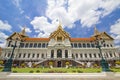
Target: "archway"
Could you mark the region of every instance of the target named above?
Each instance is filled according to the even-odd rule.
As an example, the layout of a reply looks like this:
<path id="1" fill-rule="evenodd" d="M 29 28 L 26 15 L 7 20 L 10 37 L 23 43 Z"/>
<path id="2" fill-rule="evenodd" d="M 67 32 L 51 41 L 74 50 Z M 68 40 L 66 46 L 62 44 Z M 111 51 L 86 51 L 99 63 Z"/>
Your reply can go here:
<path id="1" fill-rule="evenodd" d="M 63 50 L 59 49 L 57 51 L 57 58 L 62 58 L 62 51 Z"/>
<path id="2" fill-rule="evenodd" d="M 61 61 L 58 61 L 57 63 L 57 67 L 61 67 Z"/>

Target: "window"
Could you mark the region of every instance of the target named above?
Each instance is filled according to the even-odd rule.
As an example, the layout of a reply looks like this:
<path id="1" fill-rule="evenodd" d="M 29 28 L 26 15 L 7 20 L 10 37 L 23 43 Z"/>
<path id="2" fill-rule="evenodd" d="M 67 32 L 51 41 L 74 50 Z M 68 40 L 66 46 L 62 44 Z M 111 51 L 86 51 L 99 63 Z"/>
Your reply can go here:
<path id="1" fill-rule="evenodd" d="M 91 44 L 92 48 L 96 46 L 93 44 Z"/>
<path id="2" fill-rule="evenodd" d="M 31 48 L 33 45 L 33 43 L 30 43 L 29 47 Z"/>
<path id="3" fill-rule="evenodd" d="M 107 46 L 108 47 L 109 47 L 108 43 Z"/>
<path id="4" fill-rule="evenodd" d="M 20 52 L 18 57 L 20 58 L 21 57 L 21 53 Z"/>
<path id="5" fill-rule="evenodd" d="M 71 43 L 72 49 L 73 47 L 73 43 Z"/>
<path id="6" fill-rule="evenodd" d="M 10 53 L 8 53 L 8 57 L 10 57 Z"/>
<path id="7" fill-rule="evenodd" d="M 86 48 L 86 44 L 84 42 L 83 44 L 83 48 Z"/>
<path id="8" fill-rule="evenodd" d="M 99 58 L 102 56 L 100 55 L 102 54 L 98 53 Z"/>
<path id="9" fill-rule="evenodd" d="M 9 48 L 10 46 L 12 41 L 9 41 L 8 46 Z"/>
<path id="10" fill-rule="evenodd" d="M 28 55 L 28 58 L 30 58 L 30 52 Z"/>
<path id="11" fill-rule="evenodd" d="M 42 46 L 42 48 L 45 48 L 45 43 L 43 43 Z"/>
<path id="12" fill-rule="evenodd" d="M 74 47 L 77 48 L 77 43 L 74 43 Z"/>
<path id="13" fill-rule="evenodd" d="M 81 43 L 80 44 L 79 42 L 78 47 L 81 48 Z"/>
<path id="14" fill-rule="evenodd" d="M 54 50 L 51 50 L 51 58 L 54 58 Z"/>
<path id="15" fill-rule="evenodd" d="M 94 56 L 96 59 L 96 54 L 94 52 Z"/>
<path id="16" fill-rule="evenodd" d="M 108 54 L 111 56 L 109 57 L 113 57 L 112 53 Z"/>
<path id="17" fill-rule="evenodd" d="M 76 52 L 76 58 L 78 58 L 78 54 Z"/>
<path id="18" fill-rule="evenodd" d="M 39 58 L 39 52 L 37 55 L 37 58 Z"/>
<path id="19" fill-rule="evenodd" d="M 48 47 L 48 43 L 47 42 L 46 47 Z"/>
<path id="20" fill-rule="evenodd" d="M 23 48 L 24 47 L 24 43 L 20 43 L 20 48 Z"/>
<path id="21" fill-rule="evenodd" d="M 65 50 L 65 58 L 68 58 L 68 50 Z"/>
<path id="22" fill-rule="evenodd" d="M 42 54 L 41 58 L 44 58 L 44 54 Z"/>
<path id="23" fill-rule="evenodd" d="M 106 47 L 106 44 L 103 44 L 104 47 Z"/>
<path id="24" fill-rule="evenodd" d="M 34 43 L 34 48 L 38 47 L 37 46 L 37 43 Z"/>
<path id="25" fill-rule="evenodd" d="M 87 45 L 88 49 L 90 46 L 90 44 L 88 42 Z"/>
<path id="26" fill-rule="evenodd" d="M 25 48 L 29 47 L 28 46 L 28 43 L 26 43 Z"/>
<path id="27" fill-rule="evenodd" d="M 85 55 L 85 58 L 87 58 L 87 54 L 83 54 Z"/>
<path id="28" fill-rule="evenodd" d="M 83 56 L 81 52 L 80 56 L 82 59 Z"/>
<path id="29" fill-rule="evenodd" d="M 26 54 L 27 53 L 24 53 L 23 58 L 25 58 Z"/>
<path id="30" fill-rule="evenodd" d="M 38 45 L 39 49 L 41 47 L 41 43 L 39 43 Z"/>
<path id="31" fill-rule="evenodd" d="M 90 58 L 92 58 L 91 52 L 89 55 Z"/>
<path id="32" fill-rule="evenodd" d="M 57 37 L 57 41 L 62 41 L 62 37 Z"/>
<path id="33" fill-rule="evenodd" d="M 32 54 L 32 58 L 36 57 L 35 56 L 35 54 Z"/>
<path id="34" fill-rule="evenodd" d="M 115 58 L 116 56 L 116 54 L 114 53 Z"/>
<path id="35" fill-rule="evenodd" d="M 111 47 L 114 47 L 112 45 L 111 43 Z"/>
<path id="36" fill-rule="evenodd" d="M 72 58 L 74 58 L 74 55 L 72 53 Z"/>
<path id="37" fill-rule="evenodd" d="M 108 54 L 106 53 L 105 57 L 108 57 Z"/>

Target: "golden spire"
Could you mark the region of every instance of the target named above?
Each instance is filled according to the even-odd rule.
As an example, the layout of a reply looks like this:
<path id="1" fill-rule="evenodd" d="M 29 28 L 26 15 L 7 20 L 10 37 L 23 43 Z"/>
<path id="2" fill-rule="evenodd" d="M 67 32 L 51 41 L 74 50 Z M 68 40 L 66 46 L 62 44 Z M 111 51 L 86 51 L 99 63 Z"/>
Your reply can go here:
<path id="1" fill-rule="evenodd" d="M 60 20 L 59 23 L 58 29 L 59 29 L 63 30 Z"/>
<path id="2" fill-rule="evenodd" d="M 95 25 L 94 28 L 94 35 L 98 35 L 99 33 L 99 32 L 96 27 Z"/>
<path id="3" fill-rule="evenodd" d="M 26 35 L 25 26 L 21 32 L 22 35 Z"/>

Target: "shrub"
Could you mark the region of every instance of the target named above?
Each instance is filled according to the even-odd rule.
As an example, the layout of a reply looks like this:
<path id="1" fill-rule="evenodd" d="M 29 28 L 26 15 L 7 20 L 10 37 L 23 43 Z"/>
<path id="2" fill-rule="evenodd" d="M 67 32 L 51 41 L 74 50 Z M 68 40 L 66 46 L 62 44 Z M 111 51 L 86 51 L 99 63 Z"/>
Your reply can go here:
<path id="1" fill-rule="evenodd" d="M 82 71 L 78 70 L 77 72 L 80 73 L 84 73 Z"/>
<path id="2" fill-rule="evenodd" d="M 29 71 L 29 73 L 33 73 L 35 71 L 30 70 L 32 71 Z"/>
<path id="3" fill-rule="evenodd" d="M 0 64 L 1 65 L 3 65 L 3 61 L 1 59 Z"/>
<path id="4" fill-rule="evenodd" d="M 53 62 L 51 61 L 50 60 L 49 65 L 53 65 Z"/>
<path id="5" fill-rule="evenodd" d="M 13 71 L 13 73 L 17 73 L 17 71 Z"/>
<path id="6" fill-rule="evenodd" d="M 22 62 L 21 67 L 25 67 L 25 63 L 23 63 Z"/>
<path id="7" fill-rule="evenodd" d="M 40 73 L 39 69 L 38 71 L 37 69 L 36 73 Z"/>
<path id="8" fill-rule="evenodd" d="M 120 61 L 117 61 L 114 63 L 120 65 Z"/>
<path id="9" fill-rule="evenodd" d="M 64 64 L 69 65 L 70 63 L 68 61 Z"/>

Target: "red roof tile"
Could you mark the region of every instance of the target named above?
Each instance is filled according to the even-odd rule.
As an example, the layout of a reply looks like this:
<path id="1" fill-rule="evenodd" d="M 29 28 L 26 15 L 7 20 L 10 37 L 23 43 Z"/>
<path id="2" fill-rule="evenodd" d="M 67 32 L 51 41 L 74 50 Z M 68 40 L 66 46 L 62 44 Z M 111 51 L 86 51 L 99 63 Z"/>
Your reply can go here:
<path id="1" fill-rule="evenodd" d="M 25 38 L 25 41 L 49 41 L 49 38 Z"/>

